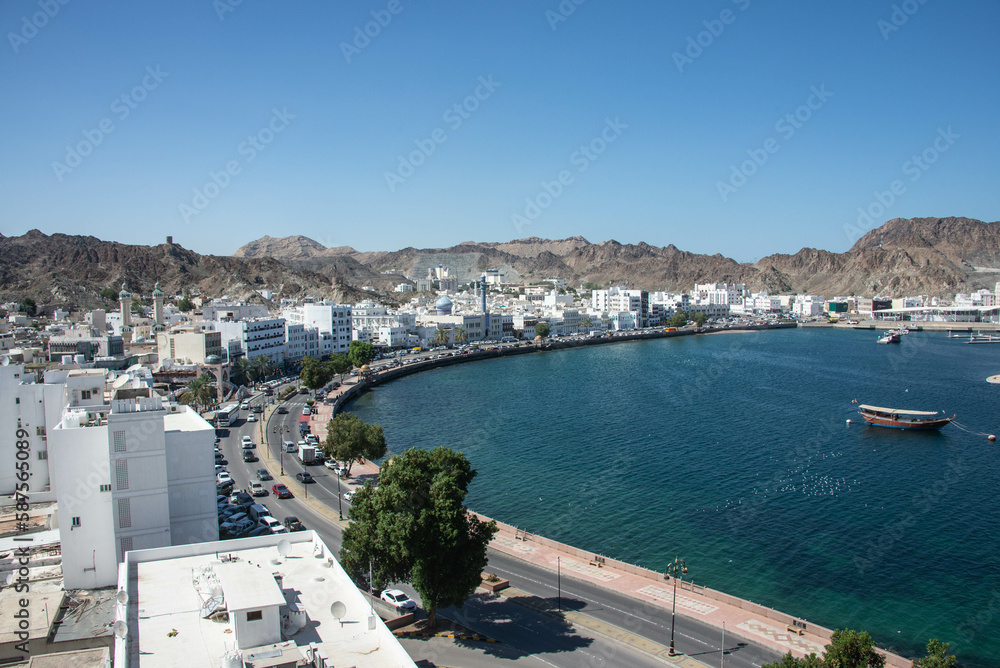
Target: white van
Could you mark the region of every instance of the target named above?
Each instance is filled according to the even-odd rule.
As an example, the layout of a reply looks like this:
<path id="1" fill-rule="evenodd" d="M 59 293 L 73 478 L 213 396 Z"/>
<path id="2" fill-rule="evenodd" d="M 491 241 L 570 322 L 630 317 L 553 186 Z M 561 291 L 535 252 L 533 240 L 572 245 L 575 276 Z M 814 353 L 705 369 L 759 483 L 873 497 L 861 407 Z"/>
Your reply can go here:
<path id="1" fill-rule="evenodd" d="M 292 441 L 284 441 L 283 446 L 286 453 L 292 453 L 297 452 L 297 445 Z"/>
<path id="2" fill-rule="evenodd" d="M 272 516 L 267 515 L 260 518 L 257 523 L 257 527 L 265 527 L 271 530 L 272 533 L 287 533 L 287 528 Z"/>

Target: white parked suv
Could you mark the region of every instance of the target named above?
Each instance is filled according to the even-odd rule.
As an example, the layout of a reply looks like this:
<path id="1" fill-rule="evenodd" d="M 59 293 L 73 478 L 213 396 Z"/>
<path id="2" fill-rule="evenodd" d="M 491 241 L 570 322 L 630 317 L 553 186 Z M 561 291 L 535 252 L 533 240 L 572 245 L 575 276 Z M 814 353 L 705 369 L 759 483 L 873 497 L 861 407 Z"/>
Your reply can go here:
<path id="1" fill-rule="evenodd" d="M 383 591 L 380 598 L 400 611 L 411 611 L 416 609 L 416 603 L 400 590 L 395 589 Z"/>
<path id="2" fill-rule="evenodd" d="M 287 533 L 287 528 L 281 523 L 273 517 L 269 516 L 264 516 L 258 519 L 257 527 L 265 527 L 271 530 L 272 533 Z"/>

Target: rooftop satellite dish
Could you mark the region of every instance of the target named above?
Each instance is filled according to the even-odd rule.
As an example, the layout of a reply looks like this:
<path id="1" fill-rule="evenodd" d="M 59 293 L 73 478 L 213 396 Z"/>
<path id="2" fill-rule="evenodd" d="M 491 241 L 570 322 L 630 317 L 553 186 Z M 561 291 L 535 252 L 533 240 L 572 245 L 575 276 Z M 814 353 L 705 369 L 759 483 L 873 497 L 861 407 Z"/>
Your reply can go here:
<path id="1" fill-rule="evenodd" d="M 343 618 L 346 614 L 347 609 L 344 603 L 339 601 L 335 601 L 330 608 L 331 615 L 340 622 L 341 626 L 343 626 Z"/>
<path id="2" fill-rule="evenodd" d="M 1 357 L 0 358 L 0 366 L 8 366 L 10 363 L 9 357 L 5 355 Z"/>
<path id="3" fill-rule="evenodd" d="M 112 628 L 114 633 L 118 638 L 123 639 L 128 635 L 128 628 L 126 623 L 122 620 L 118 620 L 113 623 Z"/>
<path id="4" fill-rule="evenodd" d="M 115 389 L 119 389 L 123 387 L 129 383 L 129 378 L 123 375 L 119 377 L 113 381 L 112 386 Z"/>
<path id="5" fill-rule="evenodd" d="M 287 557 L 290 553 L 292 549 L 291 543 L 286 539 L 281 539 L 277 544 L 277 550 L 279 554 L 283 557 Z"/>
<path id="6" fill-rule="evenodd" d="M 129 600 L 129 596 L 125 590 L 119 590 L 116 595 L 116 599 L 118 603 L 123 605 L 127 604 Z"/>

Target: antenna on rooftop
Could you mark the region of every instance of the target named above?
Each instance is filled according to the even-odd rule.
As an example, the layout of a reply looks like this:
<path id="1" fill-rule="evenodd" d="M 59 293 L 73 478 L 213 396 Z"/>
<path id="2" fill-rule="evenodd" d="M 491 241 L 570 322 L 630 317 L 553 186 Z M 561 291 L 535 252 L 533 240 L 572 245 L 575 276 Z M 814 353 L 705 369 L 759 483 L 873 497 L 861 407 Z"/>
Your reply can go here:
<path id="1" fill-rule="evenodd" d="M 128 603 L 129 599 L 127 592 L 123 589 L 118 591 L 115 597 L 118 603 L 124 605 Z"/>
<path id="2" fill-rule="evenodd" d="M 113 623 L 112 628 L 114 635 L 120 639 L 124 639 L 128 634 L 128 628 L 126 623 L 122 620 L 118 620 Z"/>
<path id="3" fill-rule="evenodd" d="M 347 610 L 345 604 L 339 601 L 335 601 L 330 608 L 331 615 L 340 622 L 341 627 L 344 625 L 342 620 L 345 615 Z"/>

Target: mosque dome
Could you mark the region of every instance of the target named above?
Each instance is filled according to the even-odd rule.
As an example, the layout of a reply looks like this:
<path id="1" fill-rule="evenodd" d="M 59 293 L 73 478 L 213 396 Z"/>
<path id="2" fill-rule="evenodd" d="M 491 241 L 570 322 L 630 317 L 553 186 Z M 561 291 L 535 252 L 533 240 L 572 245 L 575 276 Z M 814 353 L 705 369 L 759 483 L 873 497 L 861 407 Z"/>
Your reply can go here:
<path id="1" fill-rule="evenodd" d="M 438 315 L 450 315 L 452 308 L 452 301 L 446 296 L 442 296 L 436 301 L 435 306 Z"/>
<path id="2" fill-rule="evenodd" d="M 221 363 L 221 357 L 218 355 L 212 354 L 205 357 L 205 363 L 209 365 L 216 365 Z"/>

